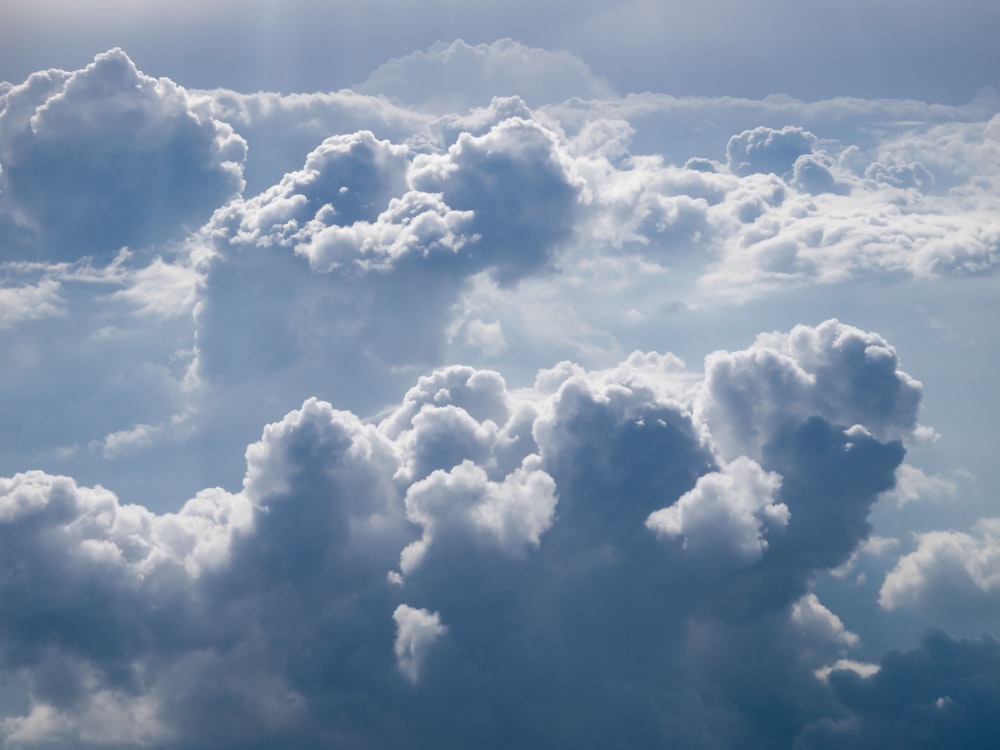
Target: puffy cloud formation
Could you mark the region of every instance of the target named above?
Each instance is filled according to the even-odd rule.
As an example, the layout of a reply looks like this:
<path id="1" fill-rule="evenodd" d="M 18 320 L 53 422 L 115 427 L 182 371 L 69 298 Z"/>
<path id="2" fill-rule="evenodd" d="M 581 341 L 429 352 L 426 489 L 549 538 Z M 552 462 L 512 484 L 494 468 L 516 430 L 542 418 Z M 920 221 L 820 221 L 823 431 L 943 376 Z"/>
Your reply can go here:
<path id="1" fill-rule="evenodd" d="M 799 326 L 788 333 L 761 334 L 752 348 L 738 353 L 721 352 L 708 356 L 701 411 L 723 456 L 758 456 L 766 441 L 787 426 L 781 423 L 788 420 L 795 422 L 813 415 L 853 424 L 846 436 L 863 440 L 873 434 L 881 440 L 910 436 L 916 429 L 922 385 L 901 370 L 895 350 L 881 336 L 830 320 L 816 327 Z"/>
<path id="2" fill-rule="evenodd" d="M 882 584 L 879 602 L 886 609 L 914 608 L 933 621 L 953 627 L 964 622 L 964 628 L 988 627 L 995 622 L 998 614 L 998 591 L 1000 587 L 1000 519 L 981 519 L 971 533 L 952 531 L 931 531 L 919 535 L 916 549 L 901 558 Z"/>
<path id="3" fill-rule="evenodd" d="M 370 131 L 329 137 L 306 157 L 304 165 L 261 194 L 232 202 L 219 210 L 191 245 L 202 277 L 197 318 L 198 375 L 208 384 L 255 383 L 277 377 L 288 385 L 277 394 L 284 400 L 255 415 L 258 423 L 286 405 L 289 395 L 343 394 L 361 410 L 380 408 L 388 396 L 355 374 L 363 371 L 381 379 L 385 366 L 429 366 L 440 360 L 448 339 L 453 309 L 479 275 L 509 289 L 526 277 L 550 272 L 561 248 L 572 239 L 583 187 L 557 134 L 530 117 L 526 110 L 510 116 L 501 101 L 478 136 L 465 132 L 431 154 L 376 138 Z M 495 351 L 503 345 L 498 323 L 495 329 L 468 327 L 467 332 L 483 348 Z M 405 317 L 408 334 L 400 336 L 401 315 Z"/>
<path id="4" fill-rule="evenodd" d="M 179 238 L 182 227 L 193 228 L 207 219 L 214 207 L 243 190 L 242 167 L 247 143 L 226 123 L 197 114 L 191 94 L 167 79 L 153 79 L 139 72 L 124 52 L 116 49 L 97 56 L 89 66 L 73 73 L 51 71 L 35 74 L 23 84 L 9 88 L 0 100 L 0 227 L 8 258 L 14 255 L 47 259 L 74 259 L 86 255 L 112 259 L 123 245 L 143 245 Z"/>
<path id="5" fill-rule="evenodd" d="M 767 547 L 764 531 L 770 527 L 782 527 L 788 525 L 789 510 L 784 504 L 774 503 L 774 495 L 780 484 L 780 477 L 773 473 L 766 473 L 752 460 L 741 456 L 720 472 L 705 475 L 699 478 L 694 488 L 680 497 L 676 504 L 651 514 L 646 525 L 660 535 L 683 538 L 684 548 L 694 551 L 705 548 L 715 551 L 721 548 L 733 550 L 743 563 L 760 559 Z M 716 535 L 730 538 L 721 544 Z"/>
<path id="6" fill-rule="evenodd" d="M 3 480 L 0 493 L 5 608 L 0 644 L 7 681 L 27 702 L 8 706 L 0 729 L 11 746 L 96 747 L 124 742 L 166 747 L 320 746 L 335 736 L 363 746 L 408 741 L 418 747 L 508 746 L 512 737 L 531 745 L 605 746 L 612 741 L 650 748 L 667 743 L 789 745 L 803 727 L 839 710 L 816 671 L 856 649 L 858 638 L 808 590 L 812 574 L 842 563 L 869 533 L 864 519 L 879 493 L 891 488 L 904 451 L 884 425 L 900 425 L 893 436 L 912 437 L 920 386 L 879 356 L 853 360 L 844 340 L 882 340 L 831 320 L 817 328 L 761 337 L 750 349 L 711 358 L 705 385 L 693 390 L 675 376 L 677 363 L 659 355 L 635 355 L 609 370 L 591 371 L 566 363 L 540 373 L 533 388 L 511 390 L 497 373 L 455 366 L 424 376 L 380 422 L 365 421 L 313 398 L 272 425 L 247 449 L 244 485 L 238 493 L 205 489 L 175 513 L 158 514 L 64 478 L 34 471 Z M 813 398 L 750 414 L 710 380 L 725 355 L 740 363 L 773 357 L 778 341 L 789 372 L 820 372 L 829 362 L 851 361 L 858 384 L 846 389 L 836 380 L 812 376 Z M 852 428 L 868 398 L 896 382 L 914 393 Z M 749 419 L 756 429 L 745 453 L 724 460 L 713 446 Z M 731 389 L 750 395 L 768 373 L 749 367 L 730 371 Z M 749 675 L 765 666 L 782 677 L 765 688 Z M 753 644 L 752 657 L 727 655 L 736 643 Z M 771 711 L 788 712 L 788 724 L 767 721 Z M 749 691 L 766 712 L 748 708 Z"/>
<path id="7" fill-rule="evenodd" d="M 730 170 L 741 177 L 756 173 L 771 173 L 781 176 L 791 171 L 799 158 L 812 153 L 816 142 L 816 136 L 795 126 L 786 126 L 780 130 L 764 127 L 758 127 L 731 137 L 726 147 L 727 163 Z"/>
<path id="8" fill-rule="evenodd" d="M 450 43 L 437 43 L 427 50 L 391 60 L 379 66 L 364 82 L 353 88 L 362 93 L 385 95 L 404 103 L 437 112 L 453 112 L 487 104 L 492 96 L 519 95 L 533 106 L 564 101 L 570 97 L 606 98 L 614 94 L 610 85 L 592 72 L 580 58 L 565 52 L 554 52 L 526 46 L 511 39 L 502 39 L 489 44 L 470 45 L 460 40 Z"/>

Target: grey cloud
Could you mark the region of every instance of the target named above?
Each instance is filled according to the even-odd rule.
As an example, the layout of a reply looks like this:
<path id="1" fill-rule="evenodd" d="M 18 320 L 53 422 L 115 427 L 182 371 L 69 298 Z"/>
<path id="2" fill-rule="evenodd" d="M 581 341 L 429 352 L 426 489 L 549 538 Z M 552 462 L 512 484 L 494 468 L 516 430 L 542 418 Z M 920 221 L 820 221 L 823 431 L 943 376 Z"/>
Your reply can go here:
<path id="1" fill-rule="evenodd" d="M 849 670 L 833 671 L 828 678 L 835 694 L 846 710 L 844 715 L 816 722 L 805 730 L 795 744 L 795 748 L 876 748 L 896 746 L 920 749 L 946 746 L 985 750 L 993 746 L 1000 729 L 996 708 L 1000 699 L 1000 645 L 988 635 L 976 640 L 955 640 L 938 630 L 926 634 L 915 649 L 903 652 L 892 651 L 882 658 L 878 672 L 865 678 Z"/>
<path id="2" fill-rule="evenodd" d="M 546 265 L 558 244 L 571 236 L 577 202 L 583 183 L 571 170 L 570 162 L 553 133 L 535 121 L 516 117 L 499 123 L 482 136 L 462 135 L 446 154 L 417 157 L 411 179 L 415 188 L 441 193 L 447 204 L 458 210 L 470 210 L 474 213 L 471 228 L 481 238 L 472 251 L 480 263 L 492 268 L 500 282 L 510 283 Z"/>
<path id="3" fill-rule="evenodd" d="M 788 333 L 761 334 L 753 346 L 739 353 L 717 352 L 706 358 L 706 375 L 699 408 L 723 456 L 756 455 L 772 436 L 814 415 L 850 427 L 857 424 L 865 427 L 846 434 L 863 440 L 872 433 L 881 440 L 913 437 L 917 428 L 922 385 L 900 369 L 895 349 L 880 336 L 830 319 L 816 327 L 799 326 Z"/>
<path id="4" fill-rule="evenodd" d="M 701 382 L 668 355 L 635 355 L 600 373 L 564 363 L 515 391 L 496 373 L 454 366 L 424 377 L 376 424 L 312 398 L 272 425 L 249 450 L 242 491 L 204 490 L 176 514 L 160 514 L 47 474 L 22 475 L 3 487 L 11 609 L 0 649 L 12 699 L 0 728 L 9 743 L 86 746 L 145 743 L 168 747 L 469 746 L 785 746 L 821 737 L 828 727 L 860 727 L 835 666 L 859 647 L 844 623 L 811 592 L 818 573 L 844 564 L 869 536 L 872 504 L 894 485 L 907 443 L 928 433 L 917 423 L 922 392 L 883 337 L 832 321 L 761 336 L 747 350 L 712 354 Z M 971 163 L 990 148 L 959 147 L 974 127 L 942 126 L 948 143 L 932 161 L 917 160 L 922 125 L 894 143 L 868 124 L 840 122 L 836 136 L 868 130 L 864 147 L 850 153 L 807 121 L 784 115 L 848 105 L 673 103 L 700 112 L 748 108 L 724 134 L 764 121 L 731 140 L 730 167 L 669 148 L 639 153 L 651 126 L 641 113 L 611 117 L 650 100 L 531 109 L 516 96 L 436 121 L 368 97 L 289 97 L 182 91 L 160 81 L 210 133 L 227 134 L 227 118 L 264 139 L 269 129 L 313 115 L 256 177 L 273 187 L 224 205 L 188 245 L 192 260 L 115 261 L 104 268 L 5 270 L 18 283 L 0 294 L 5 341 L 22 347 L 4 368 L 5 384 L 40 380 L 30 357 L 34 324 L 60 331 L 44 365 L 76 374 L 65 410 L 21 408 L 25 431 L 10 430 L 9 442 L 50 429 L 107 456 L 149 440 L 147 466 L 169 451 L 186 418 L 197 438 L 176 460 L 217 473 L 221 453 L 239 437 L 314 393 L 360 413 L 373 413 L 420 368 L 438 364 L 463 331 L 522 343 L 499 310 L 517 310 L 539 351 L 548 326 L 562 346 L 578 332 L 594 363 L 619 357 L 601 301 L 628 299 L 628 315 L 644 313 L 639 287 L 662 299 L 668 264 L 703 280 L 691 296 L 728 286 L 826 282 L 879 273 L 990 272 L 998 244 L 990 183 Z M 896 609 L 922 610 L 942 600 L 984 607 L 994 539 L 981 530 L 940 543 L 929 534 L 893 575 Z M 872 105 L 873 118 L 955 116 L 911 103 Z M 71 74 L 48 73 L 29 83 L 38 101 L 55 96 Z M 964 571 L 969 584 L 949 601 L 933 576 Z M 919 188 L 924 162 L 954 191 Z M 105 407 L 87 436 L 78 429 L 95 402 Z M 558 113 L 592 106 L 579 128 Z M 354 122 L 355 106 L 372 108 L 375 126 Z M 573 328 L 573 301 L 596 324 Z M 111 377 L 93 364 L 107 353 Z M 205 196 L 204 212 L 226 199 Z M 688 127 L 678 119 L 660 137 Z"/>
<path id="5" fill-rule="evenodd" d="M 865 170 L 865 177 L 900 188 L 915 188 L 929 191 L 934 185 L 933 175 L 919 162 L 908 163 L 908 164 L 873 162 Z"/>
<path id="6" fill-rule="evenodd" d="M 771 173 L 781 176 L 790 171 L 798 158 L 812 152 L 817 140 L 815 135 L 799 127 L 785 126 L 781 130 L 765 127 L 758 127 L 731 137 L 726 148 L 727 161 L 730 171 L 737 175 L 744 176 L 755 173 Z"/>
<path id="7" fill-rule="evenodd" d="M 849 186 L 843 183 L 838 183 L 831 169 L 834 165 L 833 160 L 823 150 L 812 154 L 804 154 L 795 159 L 792 172 L 791 183 L 800 189 L 811 194 L 830 193 L 844 193 L 849 192 Z"/>
<path id="8" fill-rule="evenodd" d="M 459 112 L 487 102 L 491 96 L 519 95 L 535 106 L 563 101 L 571 97 L 605 98 L 613 94 L 610 85 L 592 72 L 581 59 L 568 52 L 554 52 L 526 46 L 509 38 L 486 44 L 469 45 L 460 39 L 449 44 L 439 42 L 428 49 L 391 60 L 375 69 L 362 84 L 352 87 L 363 93 L 384 95 L 413 106 L 437 112 Z"/>
<path id="9" fill-rule="evenodd" d="M 197 315 L 198 372 L 208 384 L 235 382 L 251 387 L 263 378 L 280 378 L 297 398 L 338 392 L 353 406 L 366 411 L 381 407 L 388 395 L 355 373 L 384 374 L 384 365 L 429 367 L 441 360 L 453 307 L 477 274 L 485 273 L 507 287 L 525 278 L 549 271 L 560 248 L 571 239 L 582 187 L 556 135 L 534 120 L 511 117 L 487 127 L 482 136 L 462 135 L 447 150 L 420 154 L 364 131 L 330 137 L 307 157 L 305 165 L 259 195 L 223 206 L 191 244 L 204 275 Z M 266 406 L 271 410 L 288 408 L 288 402 Z M 409 334 L 398 335 L 404 317 Z M 260 411 L 258 423 L 275 411 Z"/>
<path id="10" fill-rule="evenodd" d="M 765 444 L 754 454 L 723 463 L 708 439 L 734 401 L 694 409 L 689 388 L 678 385 L 675 358 L 637 354 L 611 370 L 590 372 L 566 364 L 540 375 L 535 389 L 509 390 L 498 374 L 454 366 L 424 377 L 378 425 L 314 399 L 268 427 L 249 449 L 242 491 L 205 490 L 174 514 L 158 515 L 67 479 L 38 473 L 2 480 L 0 531 L 13 576 L 6 578 L 2 662 L 29 699 L 26 709 L 8 708 L 2 728 L 9 743 L 100 747 L 117 740 L 90 730 L 99 717 L 117 717 L 120 740 L 169 747 L 320 746 L 334 736 L 359 747 L 408 741 L 416 747 L 508 746 L 511 741 L 559 746 L 726 744 L 741 736 L 751 748 L 788 744 L 801 727 L 836 709 L 814 671 L 855 646 L 843 623 L 806 590 L 811 574 L 842 562 L 867 534 L 865 519 L 876 494 L 890 486 L 903 449 L 869 435 L 910 419 L 905 398 L 863 430 L 842 428 L 886 375 L 878 357 L 858 360 L 858 387 L 813 400 L 823 416 L 792 402 L 786 419 L 764 411 L 756 419 Z M 801 328 L 782 338 L 790 365 L 817 372 L 843 357 L 843 338 L 877 344 L 880 338 L 831 322 L 816 329 Z M 764 667 L 782 677 L 763 690 L 751 677 Z M 814 390 L 837 390 L 836 380 L 815 376 Z M 751 692 L 768 712 L 746 710 Z M 748 385 L 759 375 L 752 368 L 739 375 Z"/>
<path id="11" fill-rule="evenodd" d="M 88 67 L 70 74 L 52 73 L 36 77 L 7 91 L 0 115 L 0 190 L 0 214 L 10 254 L 43 259 L 72 259 L 91 254 L 107 261 L 124 245 L 144 245 L 178 237 L 180 229 L 201 224 L 217 205 L 243 189 L 242 166 L 247 145 L 226 123 L 200 117 L 192 108 L 191 95 L 168 79 L 153 79 L 139 72 L 125 53 L 117 49 L 98 55 Z"/>
<path id="12" fill-rule="evenodd" d="M 278 183 L 285 174 L 300 168 L 305 156 L 332 134 L 371 130 L 377 139 L 403 143 L 425 129 L 432 118 L 379 97 L 366 95 L 347 89 L 331 92 L 281 94 L 273 92 L 242 93 L 235 91 L 214 89 L 192 93 L 192 107 L 203 116 L 228 123 L 247 141 L 248 147 L 244 169 L 245 195 L 255 195 Z"/>

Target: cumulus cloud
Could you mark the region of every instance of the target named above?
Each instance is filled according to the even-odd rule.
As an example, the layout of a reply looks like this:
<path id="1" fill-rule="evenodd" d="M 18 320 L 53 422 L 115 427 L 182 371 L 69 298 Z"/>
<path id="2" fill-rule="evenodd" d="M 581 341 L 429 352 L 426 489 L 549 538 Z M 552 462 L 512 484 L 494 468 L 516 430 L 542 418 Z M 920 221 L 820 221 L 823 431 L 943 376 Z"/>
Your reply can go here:
<path id="1" fill-rule="evenodd" d="M 55 279 L 45 278 L 34 284 L 27 284 L 11 287 L 0 288 L 0 327 L 9 327 L 21 321 L 42 318 L 64 314 L 60 292 L 60 285 Z"/>
<path id="2" fill-rule="evenodd" d="M 879 594 L 879 603 L 886 609 L 916 609 L 933 622 L 954 626 L 958 623 L 965 623 L 964 627 L 989 626 L 998 616 L 998 591 L 1000 587 L 1000 522 L 996 519 L 981 519 L 970 533 L 955 531 L 932 531 L 918 535 L 916 549 L 900 558 L 894 569 L 886 576 Z"/>
<path id="3" fill-rule="evenodd" d="M 57 71 L 40 74 L 5 92 L 0 117 L 0 222 L 9 254 L 46 259 L 74 259 L 88 254 L 108 260 L 124 245 L 155 243 L 178 237 L 180 228 L 196 226 L 206 220 L 215 206 L 243 190 L 242 167 L 247 145 L 228 124 L 196 114 L 189 93 L 168 79 L 155 79 L 142 74 L 124 52 L 117 49 L 98 55 L 88 67 L 72 73 Z"/>
<path id="4" fill-rule="evenodd" d="M 851 429 L 844 434 L 848 437 L 858 436 L 863 440 L 873 433 L 881 439 L 912 438 L 917 434 L 922 385 L 900 369 L 896 351 L 880 336 L 831 320 L 816 327 L 800 326 L 787 333 L 761 334 L 753 347 L 738 353 L 721 352 L 708 356 L 701 412 L 724 456 L 757 455 L 769 437 L 783 428 L 782 421 L 815 415 L 830 419 L 835 417 Z"/>
<path id="5" fill-rule="evenodd" d="M 16 475 L 0 484 L 0 532 L 13 574 L 3 584 L 8 610 L 1 633 L 6 668 L 27 698 L 27 709 L 9 711 L 2 727 L 8 742 L 97 746 L 115 742 L 252 747 L 284 742 L 312 745 L 334 732 L 378 745 L 411 735 L 421 748 L 463 744 L 476 733 L 490 746 L 506 746 L 505 726 L 533 744 L 571 737 L 577 745 L 633 737 L 637 747 L 679 741 L 727 742 L 737 735 L 791 741 L 796 726 L 768 727 L 744 707 L 747 661 L 719 659 L 721 643 L 752 642 L 761 659 L 780 664 L 785 682 L 764 699 L 788 708 L 791 685 L 808 699 L 794 710 L 799 722 L 822 715 L 825 689 L 814 673 L 857 645 L 857 637 L 807 589 L 812 574 L 841 562 L 869 533 L 863 518 L 903 457 L 898 444 L 873 438 L 889 414 L 874 414 L 870 428 L 843 429 L 869 393 L 864 386 L 814 399 L 820 414 L 790 401 L 784 420 L 767 411 L 757 417 L 765 448 L 723 461 L 711 438 L 729 412 L 704 409 L 713 393 L 677 380 L 677 358 L 650 353 L 597 372 L 566 363 L 539 374 L 534 388 L 510 390 L 497 373 L 455 366 L 424 376 L 378 424 L 312 398 L 273 424 L 248 449 L 242 490 L 205 489 L 176 513 L 157 514 L 141 506 L 123 504 L 110 492 L 39 472 Z M 786 349 L 790 367 L 836 359 L 840 339 L 826 330 L 876 340 L 835 322 L 785 335 L 811 344 Z M 884 370 L 877 356 L 857 363 L 867 388 L 877 388 Z M 442 699 L 460 709 L 454 722 L 442 725 L 433 718 Z M 97 716 L 119 717 L 114 736 L 92 732 Z M 836 390 L 837 383 L 817 378 L 816 392 Z M 905 424 L 911 403 L 893 402 Z M 738 376 L 749 385 L 757 375 L 749 369 Z"/>
<path id="6" fill-rule="evenodd" d="M 803 156 L 812 153 L 817 139 L 815 135 L 799 127 L 787 126 L 779 130 L 766 127 L 758 127 L 731 137 L 726 148 L 727 163 L 730 170 L 741 177 L 756 173 L 771 173 L 781 176 L 791 171 L 798 159 Z"/>
<path id="7" fill-rule="evenodd" d="M 774 502 L 774 495 L 781 483 L 778 475 L 765 472 L 752 460 L 741 456 L 719 472 L 701 476 L 693 489 L 683 495 L 674 505 L 651 514 L 645 524 L 659 535 L 683 538 L 683 547 L 696 553 L 700 550 L 734 550 L 739 562 L 750 563 L 759 560 L 767 546 L 766 535 L 769 528 L 780 528 L 787 525 L 790 516 L 786 505 Z M 727 540 L 722 543 L 715 535 L 720 535 Z"/>
<path id="8" fill-rule="evenodd" d="M 557 133 L 530 117 L 508 116 L 503 102 L 497 102 L 498 117 L 477 136 L 464 132 L 429 153 L 377 138 L 367 131 L 329 137 L 306 157 L 304 165 L 258 196 L 237 200 L 220 209 L 189 245 L 201 276 L 196 315 L 197 375 L 227 411 L 243 412 L 243 433 L 290 407 L 289 398 L 336 395 L 363 413 L 382 408 L 404 381 L 402 373 L 438 364 L 456 329 L 453 312 L 481 276 L 507 289 L 527 278 L 553 273 L 559 250 L 573 238 L 582 189 Z M 494 354 L 504 349 L 500 321 L 493 327 L 465 326 L 471 345 Z M 260 407 L 251 417 L 244 406 L 249 399 Z"/>
<path id="9" fill-rule="evenodd" d="M 563 101 L 571 97 L 605 98 L 613 94 L 609 83 L 593 73 L 581 59 L 568 52 L 555 52 L 526 46 L 511 39 L 503 39 L 487 44 L 470 45 L 460 39 L 449 44 L 440 42 L 423 51 L 413 53 L 382 64 L 354 89 L 363 93 L 384 95 L 404 103 L 437 112 L 454 112 L 488 103 L 490 96 L 520 95 L 534 106 Z"/>
<path id="10" fill-rule="evenodd" d="M 401 603 L 392 614 L 397 626 L 397 634 L 394 648 L 400 670 L 414 683 L 418 681 L 419 670 L 426 651 L 447 629 L 440 621 L 439 615 L 422 609 L 416 609 Z"/>

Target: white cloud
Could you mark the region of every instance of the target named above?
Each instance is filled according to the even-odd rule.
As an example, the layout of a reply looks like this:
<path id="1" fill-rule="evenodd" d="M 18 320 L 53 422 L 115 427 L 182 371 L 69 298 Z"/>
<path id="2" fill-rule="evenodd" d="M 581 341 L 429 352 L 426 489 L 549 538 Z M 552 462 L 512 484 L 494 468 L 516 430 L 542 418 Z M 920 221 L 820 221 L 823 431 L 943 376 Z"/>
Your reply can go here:
<path id="1" fill-rule="evenodd" d="M 489 323 L 475 319 L 468 322 L 464 327 L 464 338 L 466 345 L 479 349 L 484 355 L 494 357 L 501 355 L 506 350 L 507 345 L 500 322 L 496 321 Z"/>
<path id="2" fill-rule="evenodd" d="M 803 597 L 792 606 L 791 615 L 791 621 L 803 636 L 813 641 L 826 641 L 831 642 L 844 649 L 856 648 L 860 642 L 859 637 L 845 628 L 840 618 L 823 605 L 815 594 L 809 593 Z"/>
<path id="3" fill-rule="evenodd" d="M 704 475 L 699 478 L 694 488 L 683 495 L 674 505 L 654 512 L 647 518 L 646 525 L 660 536 L 682 537 L 684 548 L 699 556 L 709 557 L 718 550 L 731 551 L 739 564 L 749 564 L 760 559 L 767 547 L 768 531 L 780 529 L 788 524 L 790 514 L 786 505 L 775 502 L 775 495 L 780 483 L 780 475 L 765 472 L 752 460 L 741 457 L 723 467 L 722 471 Z"/>
<path id="4" fill-rule="evenodd" d="M 957 498 L 959 486 L 955 480 L 940 476 L 930 475 L 918 468 L 908 464 L 904 464 L 899 467 L 897 474 L 897 486 L 886 497 L 893 499 L 901 507 L 912 502 L 928 500 L 937 501 L 952 501 Z"/>
<path id="5" fill-rule="evenodd" d="M 56 280 L 49 278 L 33 284 L 4 288 L 0 288 L 0 327 L 4 328 L 12 326 L 22 321 L 31 320 L 64 314 L 60 292 L 60 285 Z"/>
<path id="6" fill-rule="evenodd" d="M 612 95 L 612 86 L 591 71 L 583 61 L 571 53 L 550 51 L 526 46 L 510 39 L 503 39 L 487 44 L 470 45 L 460 40 L 448 44 L 439 42 L 428 49 L 388 61 L 373 71 L 365 81 L 353 88 L 362 93 L 383 95 L 422 109 L 437 112 L 461 112 L 474 106 L 486 104 L 492 96 L 520 95 L 534 106 L 563 101 L 571 97 L 604 98 Z"/>
<path id="7" fill-rule="evenodd" d="M 922 385 L 900 369 L 895 350 L 880 336 L 831 320 L 816 327 L 798 326 L 789 333 L 760 334 L 753 347 L 739 353 L 717 352 L 707 357 L 705 382 L 698 408 L 724 456 L 757 456 L 767 440 L 790 415 L 802 418 L 813 415 L 844 420 L 841 424 L 861 424 L 880 439 L 911 438 L 916 428 Z"/>
<path id="8" fill-rule="evenodd" d="M 551 525 L 556 505 L 555 482 L 541 467 L 538 456 L 527 456 L 520 467 L 504 478 L 502 483 L 491 482 L 485 471 L 466 459 L 448 471 L 439 469 L 412 485 L 407 492 L 405 501 L 408 519 L 424 528 L 423 539 L 408 546 L 401 553 L 401 572 L 407 575 L 417 567 L 436 538 L 452 533 L 463 534 L 463 526 L 487 537 L 506 552 L 517 554 L 526 546 L 538 546 L 541 536 Z"/>
<path id="9" fill-rule="evenodd" d="M 433 613 L 401 604 L 392 613 L 397 625 L 397 634 L 394 648 L 400 670 L 410 681 L 417 683 L 420 670 L 426 652 L 436 640 L 447 632 L 447 628 L 441 623 L 438 613 Z"/>
<path id="10" fill-rule="evenodd" d="M 886 609 L 917 609 L 933 620 L 954 625 L 956 621 L 986 624 L 994 620 L 998 613 L 998 593 L 1000 589 L 1000 522 L 996 519 L 981 519 L 971 533 L 955 531 L 931 531 L 918 535 L 916 549 L 900 558 L 894 569 L 887 574 L 879 593 L 879 603 Z"/>

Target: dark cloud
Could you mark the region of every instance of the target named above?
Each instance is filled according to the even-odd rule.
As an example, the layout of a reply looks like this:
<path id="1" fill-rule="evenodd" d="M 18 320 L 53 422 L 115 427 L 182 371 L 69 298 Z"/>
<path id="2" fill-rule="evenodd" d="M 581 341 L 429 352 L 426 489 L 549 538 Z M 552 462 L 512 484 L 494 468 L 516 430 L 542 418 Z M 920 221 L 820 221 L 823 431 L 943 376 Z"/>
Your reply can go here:
<path id="1" fill-rule="evenodd" d="M 882 658 L 878 672 L 865 678 L 850 670 L 833 671 L 828 678 L 833 691 L 846 710 L 844 715 L 818 722 L 805 730 L 795 748 L 866 748 L 905 747 L 914 749 L 948 747 L 986 750 L 994 746 L 1000 730 L 997 708 L 1000 703 L 1000 644 L 988 635 L 976 640 L 956 640 L 939 631 L 932 631 L 923 637 L 918 647 L 910 651 L 891 652 Z"/>

